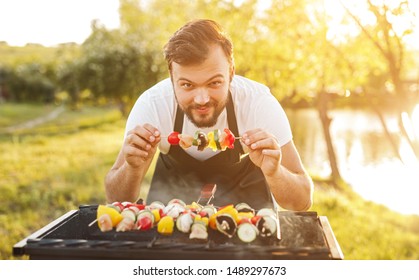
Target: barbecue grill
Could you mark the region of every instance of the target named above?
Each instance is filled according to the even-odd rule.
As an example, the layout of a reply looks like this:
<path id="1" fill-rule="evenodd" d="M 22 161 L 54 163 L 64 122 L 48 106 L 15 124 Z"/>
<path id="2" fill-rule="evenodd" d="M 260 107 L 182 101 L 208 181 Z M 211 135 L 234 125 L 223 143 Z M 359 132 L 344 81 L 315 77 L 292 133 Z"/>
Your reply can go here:
<path id="1" fill-rule="evenodd" d="M 231 239 L 215 230 L 209 230 L 208 240 L 189 239 L 189 235 L 178 231 L 169 236 L 165 236 L 158 233 L 155 228 L 145 231 L 118 232 L 114 230 L 107 232 L 101 232 L 96 223 L 89 225 L 95 219 L 98 205 L 85 205 L 69 212 L 14 245 L 12 253 L 16 256 L 28 255 L 32 259 L 145 259 L 149 260 L 156 259 L 343 259 L 343 254 L 326 217 L 317 215 L 315 211 L 303 212 L 279 211 L 277 216 L 280 227 L 281 238 L 274 236 L 265 238 L 259 237 L 251 243 L 244 243 L 235 236 Z"/>

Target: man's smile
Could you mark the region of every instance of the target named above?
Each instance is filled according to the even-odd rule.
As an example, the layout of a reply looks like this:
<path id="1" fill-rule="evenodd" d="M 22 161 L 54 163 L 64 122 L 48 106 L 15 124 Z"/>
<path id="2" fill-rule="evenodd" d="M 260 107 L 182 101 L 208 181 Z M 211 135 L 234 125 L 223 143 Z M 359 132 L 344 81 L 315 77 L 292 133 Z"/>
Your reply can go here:
<path id="1" fill-rule="evenodd" d="M 210 111 L 210 109 L 214 106 L 196 106 L 194 107 L 194 111 L 195 111 L 200 115 L 207 115 Z"/>

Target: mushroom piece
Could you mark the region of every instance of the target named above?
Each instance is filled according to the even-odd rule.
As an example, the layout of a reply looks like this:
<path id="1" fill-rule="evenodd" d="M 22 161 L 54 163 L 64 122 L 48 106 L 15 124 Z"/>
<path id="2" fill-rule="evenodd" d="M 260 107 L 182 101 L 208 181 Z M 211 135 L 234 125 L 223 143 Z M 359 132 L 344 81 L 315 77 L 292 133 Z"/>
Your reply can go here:
<path id="1" fill-rule="evenodd" d="M 263 216 L 257 221 L 256 226 L 260 233 L 260 236 L 265 237 L 269 237 L 273 235 L 276 232 L 277 228 L 276 220 L 274 217 L 270 216 Z"/>
<path id="2" fill-rule="evenodd" d="M 237 225 L 236 222 L 231 215 L 227 214 L 221 214 L 216 217 L 216 226 L 219 232 L 220 232 L 226 235 L 230 238 L 232 238 L 234 235 L 237 229 Z"/>

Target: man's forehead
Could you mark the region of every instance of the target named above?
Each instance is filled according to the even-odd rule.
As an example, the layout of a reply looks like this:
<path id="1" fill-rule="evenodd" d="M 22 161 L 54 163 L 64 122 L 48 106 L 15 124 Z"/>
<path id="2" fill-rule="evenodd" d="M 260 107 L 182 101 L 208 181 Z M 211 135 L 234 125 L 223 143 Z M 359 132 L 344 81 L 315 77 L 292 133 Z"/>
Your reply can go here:
<path id="1" fill-rule="evenodd" d="M 201 83 L 212 80 L 218 78 L 227 78 L 229 74 L 229 70 L 228 65 L 200 65 L 184 66 L 177 64 L 173 64 L 172 71 L 171 70 L 172 77 L 175 82 L 182 80 L 185 80 L 191 82 L 197 83 Z"/>
<path id="2" fill-rule="evenodd" d="M 228 77 L 230 70 L 231 66 L 229 60 L 225 55 L 221 47 L 217 45 L 213 45 L 210 49 L 208 56 L 204 61 L 198 63 L 183 65 L 176 62 L 172 62 L 171 69 L 171 73 L 175 81 L 180 77 L 193 81 L 192 79 L 207 80 L 214 76 L 219 75 L 226 77 Z"/>
<path id="3" fill-rule="evenodd" d="M 184 81 L 192 83 L 204 83 L 209 82 L 216 79 L 225 79 L 225 75 L 221 74 L 223 73 L 217 73 L 219 74 L 204 76 L 195 76 L 197 75 L 191 76 L 179 76 L 175 78 L 176 83 L 177 82 L 180 81 Z"/>

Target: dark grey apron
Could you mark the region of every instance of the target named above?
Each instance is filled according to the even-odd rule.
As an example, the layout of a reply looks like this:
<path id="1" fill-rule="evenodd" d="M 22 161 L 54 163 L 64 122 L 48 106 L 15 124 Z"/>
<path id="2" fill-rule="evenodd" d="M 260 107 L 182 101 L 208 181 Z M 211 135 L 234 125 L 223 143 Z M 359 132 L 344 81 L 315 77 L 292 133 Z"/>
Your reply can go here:
<path id="1" fill-rule="evenodd" d="M 245 202 L 255 209 L 259 209 L 265 207 L 273 207 L 272 200 L 268 186 L 261 170 L 252 163 L 248 155 L 241 157 L 244 153 L 241 144 L 237 140 L 233 149 L 228 149 L 204 161 L 200 161 L 192 157 L 183 150 L 180 146 L 176 145 L 170 147 L 169 153 L 165 154 L 160 153 L 155 170 L 147 199 L 147 203 L 157 200 L 165 203 L 174 198 L 182 199 L 187 204 L 197 201 L 200 196 L 200 191 L 203 185 L 212 183 L 217 185 L 217 190 L 215 194 L 215 198 L 210 202 L 216 206 L 223 206 L 229 204 L 236 204 L 241 202 Z M 229 100 L 226 107 L 228 124 L 229 128 L 234 135 L 238 135 L 238 128 L 231 96 L 229 92 Z M 174 131 L 182 132 L 184 115 L 183 111 L 178 106 L 174 126 Z"/>

